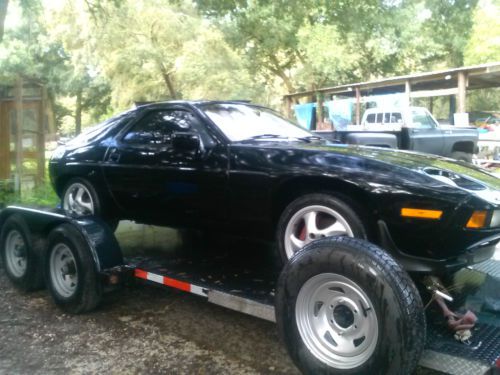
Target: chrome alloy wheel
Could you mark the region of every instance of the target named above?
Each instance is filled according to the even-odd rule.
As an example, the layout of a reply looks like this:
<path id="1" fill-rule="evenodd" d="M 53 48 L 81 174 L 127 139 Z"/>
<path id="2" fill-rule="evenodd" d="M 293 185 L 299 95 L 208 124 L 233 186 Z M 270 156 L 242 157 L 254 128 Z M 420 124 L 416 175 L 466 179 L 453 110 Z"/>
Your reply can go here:
<path id="1" fill-rule="evenodd" d="M 19 278 L 23 277 L 26 272 L 27 268 L 27 260 L 26 245 L 24 240 L 20 232 L 16 230 L 11 230 L 8 234 L 5 243 L 5 256 L 6 266 L 11 273 L 14 277 Z"/>
<path id="2" fill-rule="evenodd" d="M 94 203 L 91 194 L 89 190 L 84 184 L 80 183 L 73 183 L 66 191 L 63 200 L 63 207 L 65 211 L 71 214 L 75 214 L 79 216 L 88 215 L 94 214 Z"/>
<path id="3" fill-rule="evenodd" d="M 315 205 L 302 208 L 294 214 L 288 223 L 285 232 L 284 246 L 288 260 L 298 251 L 306 245 L 316 239 L 338 235 L 345 235 L 350 237 L 354 237 L 353 231 L 343 216 L 336 211 L 328 207 L 320 205 Z"/>
<path id="4" fill-rule="evenodd" d="M 67 245 L 63 243 L 60 243 L 55 246 L 51 253 L 49 262 L 50 270 L 50 276 L 52 284 L 56 292 L 61 296 L 67 298 L 71 297 L 76 292 L 78 281 L 78 271 L 75 259 L 71 251 Z"/>
<path id="5" fill-rule="evenodd" d="M 297 328 L 306 347 L 317 359 L 330 366 L 337 369 L 351 369 L 360 366 L 368 360 L 375 350 L 377 344 L 379 331 L 376 313 L 368 296 L 355 282 L 343 276 L 332 273 L 324 273 L 315 276 L 308 280 L 301 288 L 298 295 L 295 308 Z"/>

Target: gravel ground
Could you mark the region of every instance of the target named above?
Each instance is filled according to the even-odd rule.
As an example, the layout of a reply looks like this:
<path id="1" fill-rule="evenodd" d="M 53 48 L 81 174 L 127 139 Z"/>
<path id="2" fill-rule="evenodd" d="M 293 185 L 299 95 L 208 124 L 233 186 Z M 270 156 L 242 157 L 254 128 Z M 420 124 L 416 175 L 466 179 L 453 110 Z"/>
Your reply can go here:
<path id="1" fill-rule="evenodd" d="M 125 288 L 107 295 L 104 302 L 96 312 L 75 316 L 65 314 L 56 308 L 44 290 L 27 295 L 16 291 L 7 279 L 3 270 L 0 271 L 0 374 L 74 374 L 91 373 L 134 374 L 138 373 L 159 374 L 298 374 L 279 341 L 274 324 L 235 312 L 207 303 L 201 298 L 172 290 L 139 285 Z M 137 244 L 151 239 L 150 234 L 145 237 L 136 237 Z M 419 368 L 418 374 L 437 374 Z"/>

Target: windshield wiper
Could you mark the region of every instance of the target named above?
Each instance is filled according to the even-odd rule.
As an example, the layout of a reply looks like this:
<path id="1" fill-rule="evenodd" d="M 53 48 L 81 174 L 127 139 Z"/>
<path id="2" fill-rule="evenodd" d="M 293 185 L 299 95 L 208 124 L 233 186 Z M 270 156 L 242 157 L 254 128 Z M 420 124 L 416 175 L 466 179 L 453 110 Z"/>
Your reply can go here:
<path id="1" fill-rule="evenodd" d="M 287 139 L 290 137 L 281 135 L 273 134 L 260 134 L 242 140 L 240 141 L 245 141 L 263 139 Z"/>
<path id="2" fill-rule="evenodd" d="M 308 142 L 315 141 L 319 141 L 324 140 L 324 138 L 319 136 L 311 135 L 310 136 L 300 137 L 296 137 L 296 139 L 297 139 Z"/>

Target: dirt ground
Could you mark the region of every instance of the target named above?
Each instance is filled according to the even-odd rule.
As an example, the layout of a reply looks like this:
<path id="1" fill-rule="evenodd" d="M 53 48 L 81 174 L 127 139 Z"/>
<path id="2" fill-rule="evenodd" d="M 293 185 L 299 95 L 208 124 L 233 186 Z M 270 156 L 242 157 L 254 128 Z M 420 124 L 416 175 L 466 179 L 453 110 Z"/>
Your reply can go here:
<path id="1" fill-rule="evenodd" d="M 0 271 L 0 374 L 79 374 L 94 373 L 139 374 L 299 374 L 279 341 L 275 324 L 207 303 L 201 298 L 172 290 L 142 285 L 131 286 L 107 295 L 101 307 L 93 313 L 75 316 L 65 314 L 56 308 L 45 291 L 24 295 L 13 288 L 1 268 Z M 432 374 L 420 369 L 419 374 Z"/>

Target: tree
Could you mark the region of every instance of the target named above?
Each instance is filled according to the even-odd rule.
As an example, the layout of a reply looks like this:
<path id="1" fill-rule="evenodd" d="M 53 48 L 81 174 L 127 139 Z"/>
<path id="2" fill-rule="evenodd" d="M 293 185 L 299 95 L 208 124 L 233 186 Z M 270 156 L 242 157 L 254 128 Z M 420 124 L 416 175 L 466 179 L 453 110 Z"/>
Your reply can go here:
<path id="1" fill-rule="evenodd" d="M 440 63 L 446 67 L 458 67 L 464 65 L 464 51 L 469 39 L 473 23 L 473 14 L 478 0 L 427 0 L 425 3 L 426 9 L 430 12 L 431 16 L 426 21 L 422 30 L 428 39 L 436 43 L 441 53 L 436 56 L 435 63 Z"/>
<path id="2" fill-rule="evenodd" d="M 0 0 L 0 42 L 2 41 L 4 32 L 4 26 L 7 13 L 8 5 L 8 0 Z"/>
<path id="3" fill-rule="evenodd" d="M 491 62 L 500 61 L 500 7 L 491 0 L 482 0 L 479 4 L 474 13 L 472 31 L 464 52 L 465 64 L 470 65 Z"/>

